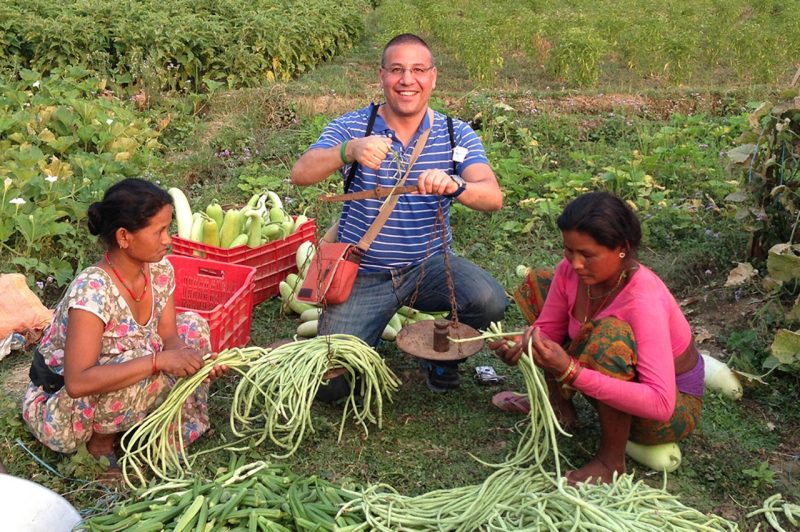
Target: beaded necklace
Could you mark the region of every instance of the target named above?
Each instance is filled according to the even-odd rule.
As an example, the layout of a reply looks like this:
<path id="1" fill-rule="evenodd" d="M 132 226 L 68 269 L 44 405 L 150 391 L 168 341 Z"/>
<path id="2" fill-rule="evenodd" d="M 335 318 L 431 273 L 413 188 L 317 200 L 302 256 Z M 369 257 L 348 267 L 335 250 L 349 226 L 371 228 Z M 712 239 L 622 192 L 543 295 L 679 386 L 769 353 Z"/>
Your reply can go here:
<path id="1" fill-rule="evenodd" d="M 141 295 L 137 298 L 134 293 L 130 287 L 121 276 L 116 269 L 112 263 L 109 256 L 107 251 L 104 256 L 105 261 L 106 261 L 119 281 L 120 281 L 127 290 L 133 300 L 138 303 L 142 301 L 145 296 L 147 292 L 148 284 L 148 279 L 143 267 L 141 267 L 140 271 L 144 279 L 144 287 Z"/>

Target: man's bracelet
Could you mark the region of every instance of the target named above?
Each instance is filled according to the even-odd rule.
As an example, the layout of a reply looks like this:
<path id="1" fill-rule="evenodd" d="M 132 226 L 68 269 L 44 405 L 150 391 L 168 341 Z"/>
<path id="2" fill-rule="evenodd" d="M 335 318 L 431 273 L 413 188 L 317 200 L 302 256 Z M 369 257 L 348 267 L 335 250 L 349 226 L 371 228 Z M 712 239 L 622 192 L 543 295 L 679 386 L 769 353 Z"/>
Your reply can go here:
<path id="1" fill-rule="evenodd" d="M 346 150 L 346 146 L 349 141 L 344 141 L 340 146 L 340 157 L 343 164 L 349 164 L 349 161 L 347 160 L 345 150 Z"/>

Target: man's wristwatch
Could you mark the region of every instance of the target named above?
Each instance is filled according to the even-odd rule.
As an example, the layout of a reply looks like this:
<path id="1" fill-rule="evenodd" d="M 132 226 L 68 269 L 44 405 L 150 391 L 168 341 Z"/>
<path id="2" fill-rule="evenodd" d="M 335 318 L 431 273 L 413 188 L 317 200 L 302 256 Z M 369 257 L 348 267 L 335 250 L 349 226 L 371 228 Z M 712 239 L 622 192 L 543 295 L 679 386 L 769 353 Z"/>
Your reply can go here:
<path id="1" fill-rule="evenodd" d="M 453 193 L 447 195 L 449 196 L 447 197 L 456 198 L 465 191 L 466 186 L 466 182 L 458 175 L 450 175 L 451 179 L 459 186 Z"/>

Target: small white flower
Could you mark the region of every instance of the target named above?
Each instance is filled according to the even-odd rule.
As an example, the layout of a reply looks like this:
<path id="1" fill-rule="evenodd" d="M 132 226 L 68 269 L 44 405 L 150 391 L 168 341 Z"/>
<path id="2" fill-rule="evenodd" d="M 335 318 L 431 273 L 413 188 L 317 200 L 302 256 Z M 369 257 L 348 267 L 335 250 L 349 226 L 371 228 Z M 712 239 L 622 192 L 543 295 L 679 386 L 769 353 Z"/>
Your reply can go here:
<path id="1" fill-rule="evenodd" d="M 11 204 L 18 205 L 23 205 L 27 202 L 23 199 L 24 198 L 18 197 L 11 199 L 9 203 Z"/>
<path id="2" fill-rule="evenodd" d="M 58 180 L 58 176 L 51 175 L 47 175 L 44 179 L 50 183 L 54 183 Z"/>
<path id="3" fill-rule="evenodd" d="M 36 281 L 36 285 L 40 290 L 44 288 L 44 282 L 40 281 Z"/>
<path id="4" fill-rule="evenodd" d="M 8 190 L 12 184 L 13 183 L 12 179 L 7 177 L 4 181 L 4 190 Z"/>
<path id="5" fill-rule="evenodd" d="M 106 122 L 109 126 L 110 125 L 113 123 L 113 120 L 109 118 L 109 119 L 106 120 Z"/>
<path id="6" fill-rule="evenodd" d="M 32 84 L 32 87 L 37 88 L 40 86 L 40 81 L 38 80 Z"/>

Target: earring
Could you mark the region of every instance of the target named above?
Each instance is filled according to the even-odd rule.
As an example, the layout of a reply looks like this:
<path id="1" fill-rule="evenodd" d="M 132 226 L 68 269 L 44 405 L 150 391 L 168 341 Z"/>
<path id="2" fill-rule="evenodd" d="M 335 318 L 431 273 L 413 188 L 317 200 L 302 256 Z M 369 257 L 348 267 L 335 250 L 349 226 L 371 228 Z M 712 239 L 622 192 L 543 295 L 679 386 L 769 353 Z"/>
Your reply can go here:
<path id="1" fill-rule="evenodd" d="M 619 258 L 625 258 L 626 254 L 625 252 L 620 252 L 619 254 Z"/>

